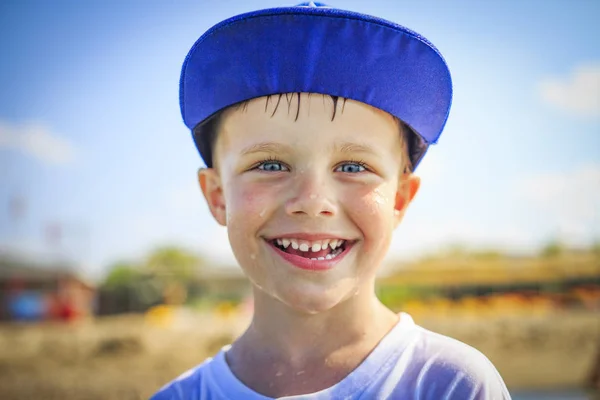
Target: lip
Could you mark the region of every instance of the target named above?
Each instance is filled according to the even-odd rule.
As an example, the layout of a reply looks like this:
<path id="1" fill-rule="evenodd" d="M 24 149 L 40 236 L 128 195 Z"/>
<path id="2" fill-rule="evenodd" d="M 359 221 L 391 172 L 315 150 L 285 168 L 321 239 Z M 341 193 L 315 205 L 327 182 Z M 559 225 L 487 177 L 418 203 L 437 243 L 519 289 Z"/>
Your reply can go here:
<path id="1" fill-rule="evenodd" d="M 353 247 L 356 242 L 355 241 L 347 242 L 344 251 L 334 258 L 329 260 L 313 260 L 285 252 L 273 245 L 271 241 L 265 240 L 268 246 L 279 256 L 293 266 L 300 269 L 311 271 L 326 271 L 334 268 L 349 252 Z M 333 238 L 330 236 L 328 237 L 324 237 L 324 239 Z M 305 240 L 312 240 L 303 238 L 301 238 Z M 322 240 L 320 239 L 311 239 L 314 240 Z M 295 236 L 287 236 L 291 238 Z M 299 239 L 302 237 L 294 237 Z"/>

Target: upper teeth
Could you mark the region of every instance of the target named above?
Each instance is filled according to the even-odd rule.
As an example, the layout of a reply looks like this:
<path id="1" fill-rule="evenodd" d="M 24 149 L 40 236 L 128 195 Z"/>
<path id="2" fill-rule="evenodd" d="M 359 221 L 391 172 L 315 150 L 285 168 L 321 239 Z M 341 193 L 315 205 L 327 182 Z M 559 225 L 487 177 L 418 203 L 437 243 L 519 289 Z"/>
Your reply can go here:
<path id="1" fill-rule="evenodd" d="M 276 240 L 277 244 L 286 248 L 291 245 L 293 249 L 298 249 L 301 251 L 305 252 L 309 251 L 316 252 L 326 249 L 328 245 L 332 250 L 333 250 L 343 245 L 344 240 L 340 239 L 331 239 L 312 241 L 303 240 L 291 238 L 281 238 Z"/>

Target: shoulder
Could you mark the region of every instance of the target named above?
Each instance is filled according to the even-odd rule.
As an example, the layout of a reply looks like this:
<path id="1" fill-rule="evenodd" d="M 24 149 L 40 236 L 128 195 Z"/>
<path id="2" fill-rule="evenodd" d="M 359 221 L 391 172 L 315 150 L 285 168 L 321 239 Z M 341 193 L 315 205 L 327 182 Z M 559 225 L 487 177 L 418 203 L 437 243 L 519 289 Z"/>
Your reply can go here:
<path id="1" fill-rule="evenodd" d="M 203 394 L 209 381 L 206 376 L 213 359 L 208 359 L 196 367 L 195 367 L 185 372 L 170 382 L 165 385 L 154 394 L 149 400 L 175 400 L 202 399 L 207 398 Z"/>
<path id="2" fill-rule="evenodd" d="M 484 378 L 487 374 L 492 373 L 497 374 L 496 369 L 488 358 L 478 350 L 467 344 L 447 336 L 433 332 L 419 326 L 417 326 L 418 334 L 414 344 L 416 352 L 421 362 L 425 365 L 435 369 L 444 368 L 453 371 L 462 372 L 471 376 Z"/>
<path id="3" fill-rule="evenodd" d="M 465 399 L 476 400 L 509 400 L 510 396 L 501 376 L 488 358 L 475 348 L 452 338 L 425 329 L 415 324 L 410 317 L 405 315 L 409 329 L 402 332 L 404 338 L 399 351 L 381 371 L 385 371 L 380 377 L 381 381 L 373 387 L 390 398 L 411 398 L 417 400 L 461 400 Z"/>
<path id="4" fill-rule="evenodd" d="M 416 325 L 417 334 L 412 346 L 416 391 L 426 395 L 422 398 L 457 399 L 469 398 L 473 399 L 497 400 L 511 399 L 508 391 L 498 371 L 487 357 L 476 349 L 464 343 L 449 337 L 430 331 Z"/>

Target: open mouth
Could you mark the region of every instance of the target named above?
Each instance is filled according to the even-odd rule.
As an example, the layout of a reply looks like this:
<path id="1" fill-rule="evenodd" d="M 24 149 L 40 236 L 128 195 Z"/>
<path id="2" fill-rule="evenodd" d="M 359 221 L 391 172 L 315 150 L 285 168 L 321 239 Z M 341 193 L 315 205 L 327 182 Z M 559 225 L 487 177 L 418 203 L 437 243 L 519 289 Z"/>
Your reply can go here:
<path id="1" fill-rule="evenodd" d="M 279 238 L 268 240 L 268 241 L 272 246 L 285 253 L 295 256 L 301 257 L 309 260 L 318 261 L 332 260 L 342 254 L 351 245 L 351 241 L 340 239 L 331 239 L 311 241 L 292 238 Z"/>

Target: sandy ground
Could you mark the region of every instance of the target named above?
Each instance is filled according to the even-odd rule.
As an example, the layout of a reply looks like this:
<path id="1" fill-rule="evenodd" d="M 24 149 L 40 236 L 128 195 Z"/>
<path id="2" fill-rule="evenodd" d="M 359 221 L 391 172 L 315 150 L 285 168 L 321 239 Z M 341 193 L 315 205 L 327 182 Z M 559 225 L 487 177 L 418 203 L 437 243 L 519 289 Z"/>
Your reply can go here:
<path id="1" fill-rule="evenodd" d="M 162 385 L 216 352 L 224 345 L 231 342 L 234 337 L 232 332 L 241 330 L 235 325 L 237 321 L 228 322 L 221 319 L 201 315 L 183 318 L 168 327 L 163 327 L 149 324 L 140 316 L 127 316 L 104 318 L 95 321 L 70 325 L 18 326 L 5 326 L 0 329 L 0 399 L 146 399 Z"/>
<path id="2" fill-rule="evenodd" d="M 180 314 L 166 326 L 151 324 L 141 316 L 124 316 L 107 318 L 70 325 L 0 326 L 0 399 L 146 399 L 166 382 L 215 353 L 242 331 L 247 322 L 245 318 L 190 314 Z M 486 317 L 477 319 L 465 316 L 453 319 L 446 317 L 416 318 L 417 322 L 428 328 L 464 341 L 483 351 L 495 363 L 510 388 L 535 387 L 581 387 L 588 381 L 600 350 L 600 315 L 588 312 L 574 313 L 570 312 L 535 317 L 525 316 Z"/>
<path id="3" fill-rule="evenodd" d="M 454 320 L 447 318 L 434 318 L 418 320 L 421 325 L 436 332 L 448 335 L 471 345 L 481 351 L 493 362 L 510 389 L 524 389 L 575 388 L 589 386 L 594 369 L 600 367 L 600 313 L 587 312 L 558 312 L 543 316 L 538 315 L 498 316 L 479 319 L 465 316 Z"/>

